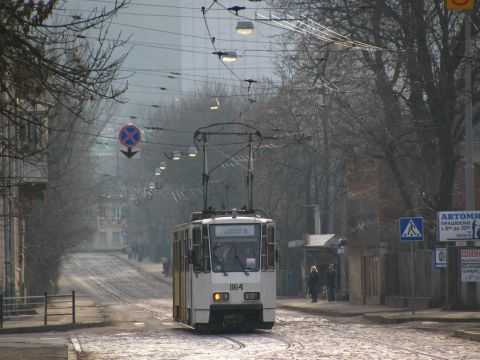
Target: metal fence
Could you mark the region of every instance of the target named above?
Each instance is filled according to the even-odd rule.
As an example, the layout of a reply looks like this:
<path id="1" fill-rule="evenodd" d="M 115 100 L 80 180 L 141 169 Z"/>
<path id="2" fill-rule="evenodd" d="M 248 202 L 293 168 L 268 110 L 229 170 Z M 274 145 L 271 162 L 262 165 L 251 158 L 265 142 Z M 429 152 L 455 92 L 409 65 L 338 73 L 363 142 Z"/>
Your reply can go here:
<path id="1" fill-rule="evenodd" d="M 53 321 L 61 316 L 71 318 L 71 323 L 75 324 L 75 290 L 70 294 L 49 295 L 46 293 L 42 296 L 7 297 L 0 294 L 0 328 L 3 328 L 5 321 L 17 321 L 26 320 L 41 323 L 43 319 L 43 325 L 48 325 L 49 320 Z"/>

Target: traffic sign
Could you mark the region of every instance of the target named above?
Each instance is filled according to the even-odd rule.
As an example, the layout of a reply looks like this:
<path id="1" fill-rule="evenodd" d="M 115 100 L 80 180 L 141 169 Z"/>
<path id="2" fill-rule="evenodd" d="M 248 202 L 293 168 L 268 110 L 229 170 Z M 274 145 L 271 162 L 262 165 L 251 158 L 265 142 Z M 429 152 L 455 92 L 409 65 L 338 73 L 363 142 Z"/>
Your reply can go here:
<path id="1" fill-rule="evenodd" d="M 446 3 L 447 9 L 452 10 L 473 10 L 474 0 L 446 0 Z"/>
<path id="2" fill-rule="evenodd" d="M 400 237 L 400 241 L 423 241 L 423 218 L 419 217 L 408 217 L 399 219 Z"/>
<path id="3" fill-rule="evenodd" d="M 435 267 L 438 268 L 446 268 L 447 262 L 447 249 L 444 247 L 435 247 L 434 251 L 435 259 Z"/>
<path id="4" fill-rule="evenodd" d="M 127 148 L 131 148 L 136 146 L 139 142 L 141 138 L 141 133 L 139 129 L 135 126 L 131 124 L 130 124 L 123 126 L 119 133 L 119 139 L 122 145 L 126 146 Z"/>

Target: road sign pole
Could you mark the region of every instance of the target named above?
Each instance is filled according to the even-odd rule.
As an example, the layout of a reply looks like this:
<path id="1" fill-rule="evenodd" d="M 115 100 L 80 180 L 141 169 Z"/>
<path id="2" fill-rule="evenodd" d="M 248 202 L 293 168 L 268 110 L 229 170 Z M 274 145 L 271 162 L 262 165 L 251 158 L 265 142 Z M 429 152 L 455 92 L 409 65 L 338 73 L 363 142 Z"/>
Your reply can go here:
<path id="1" fill-rule="evenodd" d="M 415 295 L 415 282 L 414 263 L 414 243 L 412 242 L 410 242 L 410 253 L 411 273 L 411 287 L 412 305 L 411 303 L 412 311 L 412 315 L 416 314 L 415 313 L 415 309 L 414 305 L 415 303 L 414 299 Z"/>
<path id="2" fill-rule="evenodd" d="M 423 219 L 420 217 L 411 217 L 407 218 L 399 218 L 399 233 L 400 241 L 403 242 L 408 241 L 410 244 L 410 263 L 411 301 L 411 305 L 412 317 L 415 313 L 415 280 L 414 247 L 414 243 L 418 241 L 423 241 L 424 237 Z"/>

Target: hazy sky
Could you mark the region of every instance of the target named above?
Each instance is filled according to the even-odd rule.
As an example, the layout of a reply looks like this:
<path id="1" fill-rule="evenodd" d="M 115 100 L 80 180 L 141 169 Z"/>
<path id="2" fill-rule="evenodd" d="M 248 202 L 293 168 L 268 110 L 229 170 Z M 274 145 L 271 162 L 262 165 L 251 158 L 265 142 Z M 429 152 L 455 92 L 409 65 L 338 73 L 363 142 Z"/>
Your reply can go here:
<path id="1" fill-rule="evenodd" d="M 269 15 L 265 2 L 250 2 L 246 0 L 213 2 L 204 0 L 133 0 L 128 7 L 122 10 L 113 20 L 110 38 L 121 32 L 121 38 L 129 38 L 128 44 L 132 49 L 122 68 L 122 75 L 128 76 L 129 87 L 126 94 L 127 104 L 113 107 L 119 121 L 128 122 L 129 116 L 146 116 L 154 109 L 151 105 L 162 105 L 192 95 L 195 90 L 206 85 L 223 84 L 238 91 L 246 91 L 245 79 L 259 80 L 264 77 L 272 77 L 275 42 L 271 35 L 281 32 L 277 29 L 259 22 L 255 22 L 255 33 L 247 36 L 236 33 L 235 28 L 238 20 L 244 20 L 221 7 L 246 6 L 247 10 L 243 10 L 238 14 L 254 19 L 256 12 Z M 88 10 L 95 8 L 111 8 L 115 2 L 111 0 L 100 1 L 94 0 L 68 0 L 65 9 L 70 10 L 78 9 L 81 15 L 86 16 Z M 210 36 L 215 37 L 216 51 L 235 50 L 239 57 L 238 61 L 229 65 L 230 70 L 223 65 L 216 55 L 211 54 L 215 50 L 210 40 Z M 205 16 L 206 24 L 201 11 L 202 6 L 208 7 L 213 4 Z"/>

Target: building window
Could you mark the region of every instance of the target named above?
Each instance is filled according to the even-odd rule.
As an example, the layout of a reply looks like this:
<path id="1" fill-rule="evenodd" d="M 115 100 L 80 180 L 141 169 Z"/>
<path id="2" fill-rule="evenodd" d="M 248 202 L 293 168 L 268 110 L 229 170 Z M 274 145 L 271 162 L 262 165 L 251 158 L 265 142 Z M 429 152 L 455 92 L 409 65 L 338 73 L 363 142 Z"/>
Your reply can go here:
<path id="1" fill-rule="evenodd" d="M 120 232 L 113 232 L 112 234 L 112 238 L 113 244 L 118 245 L 120 244 Z"/>
<path id="2" fill-rule="evenodd" d="M 102 246 L 106 246 L 107 244 L 107 233 L 105 232 L 100 232 L 99 235 L 99 244 Z"/>
<path id="3" fill-rule="evenodd" d="M 99 207 L 98 211 L 99 215 L 100 220 L 101 219 L 105 219 L 106 217 L 106 208 L 104 207 Z"/>
<path id="4" fill-rule="evenodd" d="M 129 216 L 129 207 L 125 206 L 124 205 L 121 209 L 121 214 L 123 218 L 125 218 Z"/>
<path id="5" fill-rule="evenodd" d="M 119 207 L 113 207 L 112 212 L 113 210 L 112 214 L 112 218 L 115 219 L 121 219 L 121 208 Z"/>
<path id="6" fill-rule="evenodd" d="M 94 208 L 92 208 L 88 210 L 88 217 L 93 220 L 96 220 L 96 216 L 97 216 Z"/>

